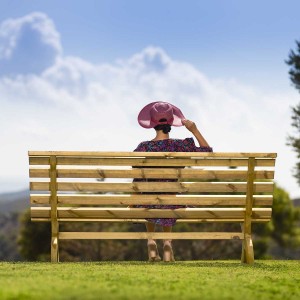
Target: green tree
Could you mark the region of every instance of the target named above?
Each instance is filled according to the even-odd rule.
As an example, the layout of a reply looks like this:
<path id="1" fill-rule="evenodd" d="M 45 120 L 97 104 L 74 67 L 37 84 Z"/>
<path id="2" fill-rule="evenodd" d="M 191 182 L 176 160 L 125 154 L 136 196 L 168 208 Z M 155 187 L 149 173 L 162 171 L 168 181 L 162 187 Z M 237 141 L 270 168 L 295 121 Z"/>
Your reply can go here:
<path id="1" fill-rule="evenodd" d="M 50 247 L 51 231 L 50 233 L 51 228 L 50 223 L 38 222 L 31 222 L 30 213 L 28 209 L 21 218 L 21 222 L 19 236 L 19 240 L 18 242 L 20 250 L 20 253 L 25 260 L 33 261 L 37 260 L 41 260 L 45 261 L 50 259 Z"/>
<path id="2" fill-rule="evenodd" d="M 290 145 L 297 154 L 298 161 L 296 163 L 294 175 L 297 180 L 297 181 L 300 186 L 300 102 L 297 106 L 292 108 L 292 125 L 296 130 L 296 135 L 294 136 L 289 136 L 288 139 L 288 145 Z"/>
<path id="3" fill-rule="evenodd" d="M 274 196 L 274 201 L 272 213 L 272 221 L 273 229 L 271 235 L 273 239 L 280 247 L 284 248 L 295 247 L 300 245 L 299 227 L 296 225 L 299 220 L 299 210 L 294 207 L 293 203 L 290 198 L 288 193 L 283 189 L 279 187 L 275 187 Z"/>
<path id="4" fill-rule="evenodd" d="M 254 246 L 256 258 L 272 257 L 285 259 L 288 258 L 300 258 L 297 248 L 300 246 L 300 232 L 298 224 L 300 214 L 299 209 L 295 208 L 287 192 L 283 189 L 275 185 L 271 222 L 264 224 L 254 224 L 253 228 L 254 236 Z"/>
<path id="5" fill-rule="evenodd" d="M 297 47 L 296 51 L 292 50 L 290 50 L 288 60 L 286 60 L 286 62 L 290 67 L 289 73 L 290 77 L 291 80 L 296 89 L 298 89 L 300 92 L 300 42 L 298 41 L 296 41 Z"/>
<path id="6" fill-rule="evenodd" d="M 297 157 L 298 161 L 296 163 L 294 176 L 295 176 L 299 185 L 300 185 L 300 102 L 298 105 L 292 108 L 292 125 L 296 131 L 294 135 L 289 136 L 287 144 L 292 147 L 295 152 L 297 153 Z M 290 67 L 289 73 L 291 81 L 295 88 L 300 92 L 300 42 L 296 41 L 297 47 L 296 51 L 292 50 L 290 51 L 288 59 L 286 62 Z"/>
<path id="7" fill-rule="evenodd" d="M 17 239 L 19 224 L 19 214 L 17 213 L 6 213 L 4 214 L 0 213 L 0 260 L 11 261 L 20 260 L 20 255 L 18 251 L 17 243 Z"/>

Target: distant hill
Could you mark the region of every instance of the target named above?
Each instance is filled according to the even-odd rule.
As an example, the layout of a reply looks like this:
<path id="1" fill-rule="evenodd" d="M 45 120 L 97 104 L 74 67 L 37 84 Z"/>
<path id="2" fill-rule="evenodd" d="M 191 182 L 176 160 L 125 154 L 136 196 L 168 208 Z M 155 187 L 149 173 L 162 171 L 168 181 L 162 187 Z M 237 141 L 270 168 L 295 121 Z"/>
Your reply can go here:
<path id="1" fill-rule="evenodd" d="M 9 202 L 19 200 L 22 198 L 26 198 L 26 196 L 29 200 L 30 191 L 26 189 L 27 190 L 16 191 L 18 192 L 1 193 L 0 196 L 0 203 L 7 202 Z"/>
<path id="2" fill-rule="evenodd" d="M 30 194 L 29 190 L 23 190 L 18 192 L 6 193 L 0 194 L 0 212 L 4 213 L 11 212 L 21 212 L 28 208 L 29 208 L 29 200 Z"/>

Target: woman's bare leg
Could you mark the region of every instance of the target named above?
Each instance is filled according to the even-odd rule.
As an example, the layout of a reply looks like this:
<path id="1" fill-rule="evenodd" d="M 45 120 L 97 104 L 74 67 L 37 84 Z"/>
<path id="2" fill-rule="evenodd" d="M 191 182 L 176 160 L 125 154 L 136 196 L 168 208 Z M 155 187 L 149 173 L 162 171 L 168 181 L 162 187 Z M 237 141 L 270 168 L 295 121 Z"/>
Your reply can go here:
<path id="1" fill-rule="evenodd" d="M 158 261 L 162 260 L 161 259 L 158 253 L 157 247 L 156 243 L 154 239 L 148 239 L 147 245 L 148 247 L 148 251 L 149 261 L 153 262 Z M 155 232 L 155 223 L 149 222 L 145 224 L 147 225 L 146 226 L 147 232 Z"/>
<path id="2" fill-rule="evenodd" d="M 165 262 L 175 261 L 173 253 L 173 251 L 171 243 L 172 240 L 170 239 L 166 239 L 165 241 L 164 239 L 164 244 L 163 248 L 164 252 L 163 259 Z M 166 232 L 172 232 L 172 226 L 163 226 L 163 231 Z"/>
<path id="3" fill-rule="evenodd" d="M 144 225 L 146 225 L 147 232 L 155 232 L 155 225 L 157 224 L 150 222 L 148 222 Z"/>

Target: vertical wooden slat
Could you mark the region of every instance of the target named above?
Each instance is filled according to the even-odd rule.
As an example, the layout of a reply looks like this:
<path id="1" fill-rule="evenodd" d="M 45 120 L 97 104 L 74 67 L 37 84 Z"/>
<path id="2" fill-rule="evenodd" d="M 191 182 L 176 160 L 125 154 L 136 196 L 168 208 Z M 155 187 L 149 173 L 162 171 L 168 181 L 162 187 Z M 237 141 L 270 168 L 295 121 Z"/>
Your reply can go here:
<path id="1" fill-rule="evenodd" d="M 249 264 L 255 263 L 254 262 L 254 256 L 252 239 L 251 235 L 252 229 L 251 229 L 253 200 L 254 184 L 255 172 L 254 174 L 255 164 L 255 159 L 254 157 L 250 157 L 248 161 L 248 168 L 247 183 L 246 204 L 245 217 L 243 229 L 244 236 L 242 254 L 242 262 Z"/>
<path id="2" fill-rule="evenodd" d="M 58 262 L 59 260 L 59 242 L 58 240 L 59 226 L 57 218 L 57 167 L 56 156 L 51 155 L 53 156 L 50 156 L 50 191 L 51 213 L 51 262 Z"/>

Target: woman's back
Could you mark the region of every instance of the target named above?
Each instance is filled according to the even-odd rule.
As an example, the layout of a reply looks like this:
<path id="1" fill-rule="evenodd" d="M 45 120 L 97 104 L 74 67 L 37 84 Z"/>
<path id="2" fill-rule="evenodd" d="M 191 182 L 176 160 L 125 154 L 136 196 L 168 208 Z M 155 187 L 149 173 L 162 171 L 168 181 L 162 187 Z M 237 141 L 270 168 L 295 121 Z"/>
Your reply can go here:
<path id="1" fill-rule="evenodd" d="M 203 146 L 198 147 L 196 146 L 193 138 L 187 138 L 183 139 L 167 139 L 159 140 L 145 141 L 139 144 L 137 148 L 133 151 L 140 152 L 211 152 L 213 148 L 209 147 L 201 147 Z"/>

